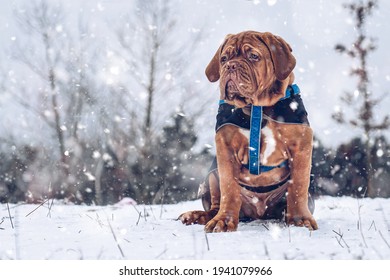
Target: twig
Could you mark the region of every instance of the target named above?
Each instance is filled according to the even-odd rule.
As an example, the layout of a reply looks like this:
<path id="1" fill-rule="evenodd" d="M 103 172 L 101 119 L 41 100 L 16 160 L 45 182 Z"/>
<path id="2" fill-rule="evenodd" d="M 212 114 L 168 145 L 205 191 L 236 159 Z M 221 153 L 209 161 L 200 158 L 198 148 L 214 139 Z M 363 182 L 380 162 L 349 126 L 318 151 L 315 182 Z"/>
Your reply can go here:
<path id="1" fill-rule="evenodd" d="M 387 225 L 388 229 L 390 229 L 390 224 L 387 219 L 386 216 L 386 215 L 382 206 L 381 205 L 381 210 L 384 221 Z"/>
<path id="2" fill-rule="evenodd" d="M 125 256 L 121 247 L 118 241 L 114 231 L 112 227 L 108 218 L 107 217 L 107 221 L 111 231 L 112 235 L 119 250 L 123 259 L 125 258 Z"/>
<path id="3" fill-rule="evenodd" d="M 160 254 L 156 256 L 156 259 L 158 259 L 167 252 L 168 249 L 165 247 L 165 248 Z"/>
<path id="4" fill-rule="evenodd" d="M 375 230 L 376 231 L 377 231 L 375 223 L 375 221 L 373 220 L 368 230 L 369 231 L 372 227 L 373 226 Z"/>
<path id="5" fill-rule="evenodd" d="M 137 213 L 138 215 L 138 219 L 136 223 L 137 227 L 138 226 L 140 219 L 142 215 L 143 214 L 139 211 L 138 210 L 134 204 L 133 207 Z"/>
<path id="6" fill-rule="evenodd" d="M 363 242 L 366 248 L 368 248 L 363 232 L 363 229 L 361 219 L 361 215 L 360 210 L 361 212 L 362 205 L 359 205 L 359 200 L 357 200 L 358 202 L 358 212 L 359 226 L 359 230 L 361 234 Z"/>
<path id="7" fill-rule="evenodd" d="M 205 236 L 207 248 L 208 251 L 210 251 L 210 249 L 208 237 L 206 232 L 205 231 Z"/>
<path id="8" fill-rule="evenodd" d="M 54 203 L 54 199 L 53 197 L 50 204 L 48 204 L 48 212 L 47 217 L 51 218 L 51 209 Z"/>
<path id="9" fill-rule="evenodd" d="M 343 248 L 345 247 L 341 244 L 341 239 L 338 239 L 336 236 L 336 239 L 339 245 Z"/>
<path id="10" fill-rule="evenodd" d="M 162 188 L 162 196 L 161 200 L 160 204 L 161 202 L 160 215 L 160 219 L 162 219 L 163 212 L 164 206 L 165 193 L 166 187 L 164 183 L 164 186 Z"/>
<path id="11" fill-rule="evenodd" d="M 141 218 L 142 214 L 141 212 L 138 212 L 138 219 L 136 223 L 137 227 Z"/>
<path id="12" fill-rule="evenodd" d="M 20 259 L 20 252 L 19 233 L 20 229 L 19 222 L 18 208 L 15 208 L 14 216 L 15 224 L 14 240 L 15 252 L 15 259 L 18 260 Z"/>
<path id="13" fill-rule="evenodd" d="M 262 224 L 265 229 L 269 231 L 269 229 L 264 223 Z"/>
<path id="14" fill-rule="evenodd" d="M 40 204 L 33 210 L 26 215 L 25 217 L 27 217 L 37 210 L 38 209 L 48 201 L 50 199 L 47 199 Z"/>
<path id="15" fill-rule="evenodd" d="M 165 204 L 161 203 L 160 214 L 160 218 L 161 220 L 163 215 L 164 209 L 164 205 Z"/>
<path id="16" fill-rule="evenodd" d="M 97 212 L 96 213 L 96 220 L 101 228 L 104 226 L 104 225 L 99 216 Z"/>
<path id="17" fill-rule="evenodd" d="M 149 211 L 148 213 L 145 206 L 144 208 L 144 214 L 145 222 L 147 221 L 147 217 L 150 216 L 149 213 Z M 153 210 L 153 208 L 150 204 L 149 207 L 149 208 L 152 214 L 154 219 L 157 220 Z"/>
<path id="18" fill-rule="evenodd" d="M 346 247 L 349 249 L 349 247 L 345 240 L 344 241 L 343 234 L 341 232 L 339 233 L 334 230 L 332 230 L 333 232 L 337 234 L 340 238 L 339 240 L 336 236 L 336 239 L 341 247 L 344 248 L 344 247 L 341 243 L 341 241 L 343 241 Z"/>
<path id="19" fill-rule="evenodd" d="M 9 205 L 7 201 L 7 208 L 9 216 L 9 217 L 11 224 L 13 230 L 14 228 L 14 227 L 11 214 L 10 211 Z"/>
<path id="20" fill-rule="evenodd" d="M 268 258 L 268 260 L 272 260 L 271 259 L 269 255 L 269 252 L 267 247 L 266 242 L 263 243 L 264 247 L 265 254 Z"/>
<path id="21" fill-rule="evenodd" d="M 389 249 L 390 249 L 390 245 L 386 240 L 382 234 L 380 230 L 379 229 L 379 233 L 381 237 L 386 244 Z"/>
<path id="22" fill-rule="evenodd" d="M 342 236 L 341 236 L 339 240 L 336 236 L 336 239 L 339 244 L 343 249 L 345 247 L 341 244 Z M 333 232 L 334 232 L 338 235 L 340 236 L 337 232 L 333 230 Z"/>
<path id="23" fill-rule="evenodd" d="M 92 220 L 95 220 L 88 214 L 85 215 Z"/>

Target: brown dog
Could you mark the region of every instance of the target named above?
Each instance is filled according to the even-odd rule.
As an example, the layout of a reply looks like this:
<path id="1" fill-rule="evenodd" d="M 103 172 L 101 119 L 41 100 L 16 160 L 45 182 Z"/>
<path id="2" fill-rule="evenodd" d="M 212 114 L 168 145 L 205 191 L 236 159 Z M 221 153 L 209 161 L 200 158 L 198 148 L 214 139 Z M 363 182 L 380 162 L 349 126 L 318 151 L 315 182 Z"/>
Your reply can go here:
<path id="1" fill-rule="evenodd" d="M 216 162 L 205 182 L 200 189 L 205 211 L 191 211 L 182 214 L 179 218 L 184 224 L 205 224 L 206 232 L 236 231 L 240 218 L 258 219 L 271 218 L 281 218 L 283 210 L 288 210 L 285 214 L 286 222 L 298 226 L 304 226 L 311 230 L 318 228 L 309 205 L 310 197 L 308 191 L 310 176 L 313 132 L 307 120 L 307 115 L 300 96 L 292 94 L 290 98 L 281 101 L 293 83 L 294 77 L 293 72 L 296 62 L 290 46 L 281 38 L 270 33 L 248 31 L 233 35 L 228 35 L 206 68 L 206 75 L 211 82 L 220 81 L 220 95 L 227 103 L 220 106 L 217 118 L 216 149 Z M 233 110 L 239 115 L 233 117 L 244 120 L 250 116 L 252 106 L 263 106 L 263 119 L 261 125 L 260 165 L 274 167 L 257 175 L 251 174 L 246 166 L 248 164 L 249 136 L 248 128 L 243 128 L 231 121 L 224 123 L 225 119 L 230 118 Z M 223 124 L 218 127 L 218 121 Z"/>

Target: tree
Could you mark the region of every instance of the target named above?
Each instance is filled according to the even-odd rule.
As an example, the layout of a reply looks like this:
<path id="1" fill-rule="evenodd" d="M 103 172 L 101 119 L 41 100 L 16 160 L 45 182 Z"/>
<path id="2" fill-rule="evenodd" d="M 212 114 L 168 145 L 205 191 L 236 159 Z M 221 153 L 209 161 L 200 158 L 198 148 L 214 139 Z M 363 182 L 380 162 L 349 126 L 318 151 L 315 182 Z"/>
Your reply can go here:
<path id="1" fill-rule="evenodd" d="M 84 201 L 80 192 L 88 180 L 85 173 L 90 171 L 92 164 L 85 164 L 83 157 L 88 153 L 87 149 L 99 149 L 85 143 L 92 139 L 80 135 L 85 129 L 85 123 L 89 122 L 94 124 L 92 131 L 99 131 L 96 126 L 99 122 L 92 122 L 88 113 L 95 111 L 91 108 L 97 103 L 94 94 L 99 86 L 91 80 L 95 77 L 94 69 L 96 62 L 91 42 L 88 36 L 88 28 L 80 18 L 78 24 L 79 37 L 68 30 L 69 26 L 62 6 L 57 3 L 51 4 L 46 1 L 32 1 L 22 10 L 15 10 L 15 17 L 20 27 L 25 33 L 27 40 L 22 40 L 15 47 L 13 53 L 14 59 L 27 67 L 28 71 L 34 78 L 27 82 L 19 74 L 20 86 L 13 89 L 13 94 L 23 108 L 34 114 L 35 119 L 29 125 L 31 130 L 38 131 L 43 130 L 46 134 L 35 133 L 35 137 L 40 138 L 38 142 L 43 144 L 38 150 L 38 152 L 47 155 L 43 158 L 37 157 L 40 161 L 38 165 L 45 165 L 44 169 L 36 168 L 35 180 L 46 179 L 34 184 L 41 188 L 46 188 L 46 192 L 40 191 L 45 196 L 50 196 L 58 198 L 69 198 L 74 201 Z M 46 186 L 46 182 L 50 182 L 50 186 Z M 24 96 L 29 96 L 28 100 Z M 28 143 L 24 145 L 32 145 Z"/>
<path id="2" fill-rule="evenodd" d="M 120 130 L 126 139 L 133 139 L 132 159 L 128 161 L 131 173 L 132 192 L 138 194 L 140 200 L 145 203 L 156 202 L 165 188 L 169 188 L 168 184 L 178 186 L 182 173 L 176 169 L 178 181 L 172 182 L 172 175 L 163 173 L 172 163 L 165 162 L 160 157 L 165 157 L 167 162 L 175 158 L 175 167 L 181 166 L 178 160 L 183 160 L 179 154 L 185 152 L 176 146 L 178 155 L 168 158 L 164 155 L 163 142 L 166 137 L 166 123 L 178 108 L 183 108 L 194 99 L 195 94 L 190 94 L 198 87 L 188 75 L 192 72 L 191 55 L 202 36 L 201 32 L 187 34 L 182 25 L 178 24 L 174 6 L 172 1 L 160 0 L 138 0 L 134 11 L 125 17 L 116 31 L 119 44 L 115 54 L 124 61 L 128 68 L 127 76 L 132 79 L 119 86 L 123 89 L 122 100 L 123 108 L 132 121 L 131 130 L 126 131 Z M 202 103 L 197 106 L 192 106 L 192 112 L 186 111 L 186 115 L 195 120 L 202 110 Z M 113 137 L 116 137 L 117 133 L 113 133 Z M 129 145 L 126 141 L 122 145 Z"/>
<path id="3" fill-rule="evenodd" d="M 337 191 L 334 185 L 331 181 L 331 168 L 332 170 L 331 164 L 333 157 L 332 150 L 324 146 L 318 138 L 314 137 L 313 145 L 312 158 L 311 180 L 310 185 L 309 191 L 314 195 L 319 195 L 323 194 L 330 195 L 334 195 Z"/>
<path id="4" fill-rule="evenodd" d="M 170 123 L 163 127 L 163 133 L 158 137 L 151 140 L 152 148 L 149 155 L 145 160 L 145 165 L 135 164 L 132 167 L 135 181 L 132 184 L 139 186 L 140 194 L 139 199 L 145 203 L 176 203 L 183 200 L 194 199 L 196 196 L 198 185 L 204 178 L 212 159 L 212 155 L 206 150 L 197 153 L 193 149 L 197 139 L 194 129 L 194 122 L 182 113 L 174 113 L 170 119 Z M 136 181 L 140 173 L 144 174 L 141 181 Z M 141 170 L 145 166 L 150 166 L 149 170 Z"/>
<path id="5" fill-rule="evenodd" d="M 348 106 L 354 106 L 357 110 L 358 114 L 350 119 L 347 119 L 343 111 L 336 112 L 333 117 L 338 123 L 350 125 L 363 130 L 364 140 L 365 168 L 364 167 L 367 184 L 367 195 L 372 198 L 378 194 L 373 183 L 373 179 L 375 172 L 372 165 L 373 158 L 372 141 L 374 133 L 378 131 L 382 131 L 390 127 L 390 120 L 388 114 L 379 122 L 375 122 L 373 113 L 375 107 L 378 103 L 379 99 L 374 98 L 373 93 L 370 88 L 370 80 L 369 69 L 367 64 L 368 56 L 375 51 L 376 47 L 374 40 L 366 35 L 366 20 L 368 16 L 372 15 L 372 10 L 378 6 L 376 0 L 371 0 L 365 1 L 361 0 L 356 3 L 346 4 L 345 7 L 353 17 L 355 24 L 355 29 L 358 35 L 350 48 L 343 44 L 337 44 L 334 49 L 343 54 L 358 62 L 358 66 L 352 68 L 350 75 L 357 78 L 357 88 L 353 93 L 347 92 L 341 101 Z"/>
<path id="6" fill-rule="evenodd" d="M 39 47 L 30 45 L 29 47 L 24 46 L 20 46 L 20 51 L 15 57 L 29 67 L 35 73 L 47 83 L 43 88 L 43 98 L 44 102 L 40 103 L 48 106 L 42 109 L 35 110 L 41 113 L 41 115 L 50 127 L 54 129 L 56 135 L 59 155 L 61 159 L 61 166 L 64 172 L 67 173 L 65 150 L 64 130 L 62 127 L 62 123 L 59 100 L 59 90 L 57 82 L 57 69 L 61 54 L 60 42 L 64 42 L 56 31 L 56 27 L 61 26 L 64 16 L 60 6 L 49 6 L 45 1 L 33 2 L 30 9 L 28 9 L 23 13 L 15 13 L 19 24 L 28 36 L 35 35 L 39 35 Z M 32 106 L 26 102 L 22 98 L 21 103 L 28 108 Z M 42 55 L 38 58 L 33 54 L 39 53 Z M 41 61 L 41 65 L 37 65 L 36 61 Z M 49 119 L 49 114 L 53 118 Z"/>
<path id="7" fill-rule="evenodd" d="M 362 139 L 357 137 L 345 144 L 341 144 L 337 149 L 335 156 L 331 163 L 332 168 L 331 173 L 332 178 L 337 187 L 337 196 L 350 195 L 363 198 L 367 191 L 366 186 L 368 186 L 367 182 L 366 161 L 366 155 L 364 151 L 365 147 L 365 143 Z M 374 164 L 373 168 L 375 168 Z"/>
<path id="8" fill-rule="evenodd" d="M 197 140 L 193 122 L 181 113 L 175 113 L 171 119 L 173 123 L 167 125 L 163 128 L 163 132 L 159 140 L 158 158 L 158 163 L 161 180 L 159 190 L 154 200 L 157 202 L 175 203 L 182 200 L 187 200 L 188 196 L 187 194 L 192 192 L 195 186 L 193 182 L 191 182 L 190 177 L 196 178 L 198 174 L 190 174 L 185 170 L 187 166 L 193 166 L 191 173 L 195 172 L 195 168 L 200 164 L 196 161 L 196 156 L 192 150 Z"/>

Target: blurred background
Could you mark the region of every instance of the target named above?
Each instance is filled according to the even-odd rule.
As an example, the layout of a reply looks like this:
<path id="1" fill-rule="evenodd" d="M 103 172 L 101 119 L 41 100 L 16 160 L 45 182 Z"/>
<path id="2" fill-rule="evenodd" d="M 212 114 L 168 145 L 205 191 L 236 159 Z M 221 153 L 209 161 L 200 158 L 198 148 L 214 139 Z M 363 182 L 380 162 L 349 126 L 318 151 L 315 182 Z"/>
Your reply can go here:
<path id="1" fill-rule="evenodd" d="M 125 197 L 131 197 L 138 203 L 173 203 L 196 198 L 198 186 L 206 175 L 214 155 L 214 128 L 219 96 L 218 84 L 210 84 L 204 74 L 204 69 L 226 35 L 246 30 L 267 31 L 283 37 L 292 47 L 297 64 L 294 71 L 315 135 L 311 190 L 316 195 L 344 195 L 378 197 L 390 197 L 390 175 L 389 112 L 390 58 L 388 54 L 390 1 L 349 0 L 326 1 L 296 0 L 226 0 L 222 1 L 148 0 L 65 1 L 47 0 L 0 0 L 0 156 L 0 202 L 22 202 L 39 203 L 48 199 L 63 199 L 70 202 L 101 205 L 115 203 Z"/>

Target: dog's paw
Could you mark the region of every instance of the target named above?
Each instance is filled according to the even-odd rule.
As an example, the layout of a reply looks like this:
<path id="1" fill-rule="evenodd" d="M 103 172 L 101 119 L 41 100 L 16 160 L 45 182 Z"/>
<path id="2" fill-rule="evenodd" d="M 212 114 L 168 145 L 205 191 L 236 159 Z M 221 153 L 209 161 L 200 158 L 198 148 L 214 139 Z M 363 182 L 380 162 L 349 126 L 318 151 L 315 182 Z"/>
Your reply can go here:
<path id="1" fill-rule="evenodd" d="M 215 232 L 229 232 L 236 231 L 238 226 L 238 217 L 234 217 L 230 215 L 220 214 L 218 214 L 215 218 L 211 219 L 206 225 L 204 230 L 208 233 Z"/>
<path id="2" fill-rule="evenodd" d="M 310 231 L 319 229 L 316 221 L 313 216 L 309 213 L 307 214 L 300 215 L 298 214 L 291 215 L 287 214 L 286 219 L 287 224 L 289 225 L 293 225 L 301 227 L 305 227 L 309 229 Z"/>
<path id="3" fill-rule="evenodd" d="M 178 218 L 183 224 L 188 225 L 197 224 L 204 225 L 208 222 L 217 214 L 218 210 L 216 208 L 215 210 L 205 211 L 192 211 L 186 212 L 180 215 Z"/>

